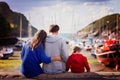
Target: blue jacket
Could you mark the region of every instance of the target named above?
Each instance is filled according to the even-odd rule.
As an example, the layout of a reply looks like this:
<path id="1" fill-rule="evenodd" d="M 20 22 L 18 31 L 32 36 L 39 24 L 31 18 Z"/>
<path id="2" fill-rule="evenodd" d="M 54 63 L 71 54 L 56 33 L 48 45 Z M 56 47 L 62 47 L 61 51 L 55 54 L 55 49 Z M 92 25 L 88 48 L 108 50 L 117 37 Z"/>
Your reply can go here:
<path id="1" fill-rule="evenodd" d="M 24 46 L 21 52 L 21 56 L 22 62 L 20 72 L 27 77 L 28 77 L 28 78 L 37 76 L 43 73 L 43 71 L 40 66 L 40 62 L 41 64 L 42 62 L 47 64 L 51 62 L 51 58 L 46 56 L 45 53 L 43 46 L 43 44 L 39 44 L 41 45 L 37 47 L 39 48 L 35 48 L 33 51 L 29 46 L 29 42 L 27 42 Z"/>

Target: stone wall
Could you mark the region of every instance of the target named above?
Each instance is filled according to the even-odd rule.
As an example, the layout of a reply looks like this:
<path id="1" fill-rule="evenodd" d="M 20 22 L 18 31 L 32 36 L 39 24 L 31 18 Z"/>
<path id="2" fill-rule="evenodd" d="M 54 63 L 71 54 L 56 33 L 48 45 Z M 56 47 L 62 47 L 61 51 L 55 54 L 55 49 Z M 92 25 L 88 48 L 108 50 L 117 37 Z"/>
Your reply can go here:
<path id="1" fill-rule="evenodd" d="M 0 80 L 120 80 L 120 72 L 92 72 L 78 73 L 70 73 L 70 72 L 58 74 L 52 74 L 54 75 L 46 74 L 41 74 L 40 76 L 32 78 L 26 78 L 21 74 L 18 72 L 0 72 Z"/>

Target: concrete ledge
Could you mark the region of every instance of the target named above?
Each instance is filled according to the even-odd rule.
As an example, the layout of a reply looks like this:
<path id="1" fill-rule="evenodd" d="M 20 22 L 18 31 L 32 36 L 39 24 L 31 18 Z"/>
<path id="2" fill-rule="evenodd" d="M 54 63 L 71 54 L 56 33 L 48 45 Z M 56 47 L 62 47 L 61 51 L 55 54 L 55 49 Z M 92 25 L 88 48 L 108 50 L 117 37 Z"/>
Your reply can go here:
<path id="1" fill-rule="evenodd" d="M 28 78 L 30 79 L 24 77 L 23 75 L 18 72 L 0 72 L 0 80 L 37 80 L 35 79 L 40 80 L 76 80 L 80 79 L 85 80 L 120 80 L 120 72 L 92 72 L 78 73 L 72 73 L 68 72 L 59 74 L 41 74 L 40 76 L 32 78 Z"/>

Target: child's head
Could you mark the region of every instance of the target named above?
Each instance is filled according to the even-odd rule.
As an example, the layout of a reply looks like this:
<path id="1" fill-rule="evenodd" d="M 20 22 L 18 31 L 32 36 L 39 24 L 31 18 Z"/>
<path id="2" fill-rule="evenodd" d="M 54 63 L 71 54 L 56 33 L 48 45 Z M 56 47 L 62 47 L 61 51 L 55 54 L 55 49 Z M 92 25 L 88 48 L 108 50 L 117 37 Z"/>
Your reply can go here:
<path id="1" fill-rule="evenodd" d="M 80 47 L 76 46 L 75 46 L 73 50 L 73 53 L 80 52 L 81 51 Z"/>

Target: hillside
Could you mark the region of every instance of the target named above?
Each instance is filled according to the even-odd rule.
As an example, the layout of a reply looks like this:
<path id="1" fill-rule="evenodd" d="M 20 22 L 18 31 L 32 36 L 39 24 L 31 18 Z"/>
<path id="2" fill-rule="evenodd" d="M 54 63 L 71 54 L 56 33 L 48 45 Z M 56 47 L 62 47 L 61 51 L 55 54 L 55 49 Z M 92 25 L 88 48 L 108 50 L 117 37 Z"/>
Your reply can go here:
<path id="1" fill-rule="evenodd" d="M 97 20 L 96 20 L 88 25 L 86 26 L 82 29 L 78 31 L 79 37 L 84 37 L 84 38 L 89 37 L 89 35 L 91 32 L 94 37 L 98 37 L 100 35 L 104 33 L 115 32 L 119 29 L 120 29 L 120 18 L 119 20 L 120 14 L 116 14 L 118 13 L 114 14 L 113 14 L 105 16 Z M 117 23 L 119 28 L 117 29 L 116 30 L 117 26 L 116 28 L 117 25 Z M 84 36 L 83 35 L 84 33 Z"/>
<path id="2" fill-rule="evenodd" d="M 20 33 L 20 17 L 22 20 L 21 19 L 22 23 L 22 37 L 27 37 L 28 35 L 28 21 L 24 15 L 18 12 L 15 12 L 11 10 L 7 3 L 3 2 L 0 2 L 0 17 L 1 17 L 3 18 L 0 18 L 1 19 L 3 19 L 4 17 L 4 19 L 6 22 L 10 27 L 11 28 L 9 29 L 10 31 L 7 31 L 9 32 L 11 36 L 19 37 L 20 36 L 19 31 Z M 4 24 L 0 26 L 0 32 L 4 33 L 3 34 L 7 32 L 5 32 L 4 32 L 4 28 L 2 27 L 6 27 Z M 32 36 L 37 30 L 36 28 L 32 26 L 31 28 L 32 32 Z M 7 28 L 5 29 L 8 29 L 9 27 Z M 3 20 L 0 20 L 1 21 Z"/>

